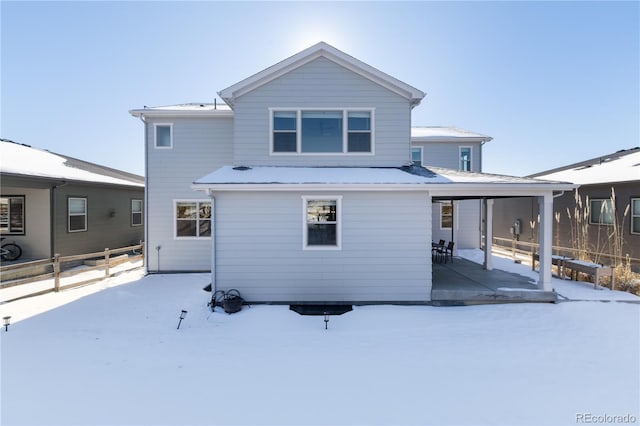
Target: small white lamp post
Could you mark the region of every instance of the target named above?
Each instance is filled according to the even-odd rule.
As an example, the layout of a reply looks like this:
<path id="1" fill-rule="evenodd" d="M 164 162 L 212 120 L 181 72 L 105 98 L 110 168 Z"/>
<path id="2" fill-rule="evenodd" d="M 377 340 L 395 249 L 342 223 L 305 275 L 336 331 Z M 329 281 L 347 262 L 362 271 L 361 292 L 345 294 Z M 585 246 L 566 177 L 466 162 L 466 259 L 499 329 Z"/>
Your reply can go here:
<path id="1" fill-rule="evenodd" d="M 4 317 L 3 318 L 3 324 L 5 328 L 5 332 L 9 331 L 8 330 L 8 326 L 10 325 L 10 322 L 11 316 L 6 316 Z"/>
<path id="2" fill-rule="evenodd" d="M 179 318 L 179 322 L 177 328 L 178 329 L 179 329 L 182 321 L 186 316 L 187 312 L 186 310 L 181 310 L 180 316 Z"/>

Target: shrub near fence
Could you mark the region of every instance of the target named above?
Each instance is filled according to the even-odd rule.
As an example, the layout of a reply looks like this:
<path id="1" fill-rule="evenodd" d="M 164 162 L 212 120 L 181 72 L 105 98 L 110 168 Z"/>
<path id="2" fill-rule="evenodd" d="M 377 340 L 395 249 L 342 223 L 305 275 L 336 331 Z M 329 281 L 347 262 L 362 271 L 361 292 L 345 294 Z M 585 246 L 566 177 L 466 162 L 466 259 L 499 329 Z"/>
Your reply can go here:
<path id="1" fill-rule="evenodd" d="M 4 302 L 7 302 L 25 297 L 30 297 L 55 291 L 56 292 L 97 282 L 112 276 L 111 268 L 124 263 L 140 260 L 144 262 L 143 253 L 143 244 L 113 249 L 107 248 L 103 251 L 78 255 L 64 256 L 57 254 L 52 258 L 3 266 L 0 266 L 0 290 L 47 280 L 53 278 L 53 287 L 40 290 Z M 64 284 L 60 281 L 64 278 L 78 275 L 95 270 L 104 270 L 100 276 Z M 77 264 L 91 259 L 96 265 L 80 268 L 65 270 L 65 266 L 72 264 Z M 22 278 L 8 280 L 3 277 L 8 274 L 21 272 L 30 276 Z M 48 271 L 43 273 L 33 272 L 38 269 Z M 132 255 L 125 255 L 132 252 Z"/>

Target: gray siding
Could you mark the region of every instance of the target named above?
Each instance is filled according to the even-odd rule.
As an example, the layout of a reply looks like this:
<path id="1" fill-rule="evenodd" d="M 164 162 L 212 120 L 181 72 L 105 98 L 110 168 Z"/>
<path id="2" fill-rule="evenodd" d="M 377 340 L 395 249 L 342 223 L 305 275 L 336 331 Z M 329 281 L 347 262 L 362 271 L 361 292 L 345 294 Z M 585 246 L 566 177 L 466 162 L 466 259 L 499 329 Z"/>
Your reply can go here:
<path id="1" fill-rule="evenodd" d="M 240 165 L 352 166 L 400 166 L 410 161 L 410 140 L 411 112 L 409 101 L 390 91 L 324 58 L 319 58 L 237 99 L 234 106 L 235 154 L 234 163 Z M 311 107 L 342 108 L 354 107 L 375 108 L 375 155 L 269 155 L 269 109 L 273 107 Z"/>
<path id="2" fill-rule="evenodd" d="M 423 146 L 423 165 L 427 167 L 432 166 L 458 170 L 460 157 L 459 152 L 460 147 L 472 147 L 472 171 L 477 172 L 481 172 L 481 143 L 475 142 L 412 142 L 412 146 L 416 147 Z"/>
<path id="3" fill-rule="evenodd" d="M 23 249 L 22 259 L 42 259 L 51 257 L 51 242 L 50 211 L 49 206 L 50 202 L 49 189 L 44 189 L 6 186 L 2 185 L 2 196 L 25 196 L 25 231 L 24 235 L 6 235 L 6 240 L 2 243 L 11 242 L 15 242 Z"/>
<path id="4" fill-rule="evenodd" d="M 195 240 L 174 239 L 174 200 L 209 199 L 205 194 L 191 189 L 193 181 L 221 167 L 232 163 L 233 141 L 233 117 L 223 118 L 174 118 L 149 119 L 147 123 L 147 219 L 148 233 L 147 237 L 148 271 L 187 271 L 210 270 L 211 260 L 211 240 L 207 238 Z M 173 149 L 154 149 L 153 123 L 173 123 Z"/>
<path id="5" fill-rule="evenodd" d="M 131 226 L 131 199 L 144 199 L 144 188 L 134 188 L 130 189 L 103 185 L 82 185 L 70 183 L 54 190 L 54 207 L 56 214 L 56 220 L 54 226 L 55 239 L 54 252 L 63 255 L 81 254 L 104 250 L 106 248 L 117 248 L 139 243 L 144 237 L 144 226 Z M 87 230 L 79 232 L 68 232 L 68 197 L 80 197 L 87 198 Z M 109 214 L 113 211 L 114 215 Z"/>
<path id="6" fill-rule="evenodd" d="M 302 196 L 315 194 L 284 192 L 256 193 L 221 193 L 216 195 L 216 244 L 219 249 L 216 254 L 216 280 L 218 289 L 238 288 L 247 300 L 255 302 L 338 301 L 429 301 L 431 292 L 430 225 L 430 198 L 424 193 L 332 193 L 328 195 L 342 195 L 342 249 L 329 251 L 303 250 Z"/>

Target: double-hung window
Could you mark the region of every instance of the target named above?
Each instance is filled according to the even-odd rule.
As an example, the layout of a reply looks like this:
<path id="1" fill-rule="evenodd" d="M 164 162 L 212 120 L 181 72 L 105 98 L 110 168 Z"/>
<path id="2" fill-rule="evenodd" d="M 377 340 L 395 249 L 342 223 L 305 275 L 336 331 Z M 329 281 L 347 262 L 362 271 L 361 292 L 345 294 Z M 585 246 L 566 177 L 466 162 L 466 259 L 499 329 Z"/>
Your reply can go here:
<path id="1" fill-rule="evenodd" d="M 173 142 L 173 128 L 172 124 L 166 123 L 154 123 L 154 144 L 155 148 L 162 149 L 171 149 Z"/>
<path id="2" fill-rule="evenodd" d="M 462 171 L 467 171 L 467 172 L 471 171 L 472 167 L 471 147 L 460 147 L 459 150 L 460 159 L 459 170 Z"/>
<path id="3" fill-rule="evenodd" d="M 195 200 L 191 201 L 175 201 L 175 238 L 206 238 L 211 237 L 211 210 L 212 205 L 210 200 L 204 201 Z"/>
<path id="4" fill-rule="evenodd" d="M 271 153 L 276 154 L 369 154 L 373 153 L 374 140 L 373 133 L 373 109 L 304 109 L 290 110 L 271 109 Z"/>
<path id="5" fill-rule="evenodd" d="M 441 208 L 441 213 L 440 217 L 441 221 L 440 225 L 441 229 L 451 229 L 453 226 L 453 204 L 450 202 L 443 202 L 440 204 Z"/>
<path id="6" fill-rule="evenodd" d="M 143 224 L 143 201 L 140 199 L 131 199 L 131 226 L 139 226 Z"/>
<path id="7" fill-rule="evenodd" d="M 341 197 L 325 197 L 305 196 L 303 199 L 303 249 L 341 249 Z"/>
<path id="8" fill-rule="evenodd" d="M 591 199 L 590 202 L 590 224 L 603 225 L 613 225 L 614 217 L 614 213 L 612 201 L 611 199 Z"/>
<path id="9" fill-rule="evenodd" d="M 68 197 L 68 232 L 79 232 L 87 230 L 87 198 L 81 197 Z"/>
<path id="10" fill-rule="evenodd" d="M 423 147 L 412 147 L 411 150 L 412 161 L 413 165 L 421 167 L 422 165 Z"/>
<path id="11" fill-rule="evenodd" d="M 631 201 L 631 234 L 640 234 L 640 198 L 632 198 Z"/>
<path id="12" fill-rule="evenodd" d="M 0 233 L 4 234 L 25 235 L 25 196 L 2 196 L 0 199 Z"/>

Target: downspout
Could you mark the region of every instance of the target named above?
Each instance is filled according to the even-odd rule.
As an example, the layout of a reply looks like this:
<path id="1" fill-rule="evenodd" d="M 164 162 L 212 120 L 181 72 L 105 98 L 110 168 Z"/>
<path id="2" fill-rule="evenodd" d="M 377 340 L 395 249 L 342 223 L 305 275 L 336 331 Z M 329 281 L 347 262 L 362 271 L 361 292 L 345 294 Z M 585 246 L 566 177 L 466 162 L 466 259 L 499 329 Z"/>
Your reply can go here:
<path id="1" fill-rule="evenodd" d="M 56 208 L 57 204 L 56 201 L 56 189 L 67 185 L 67 181 L 62 181 L 62 184 L 52 185 L 50 192 L 50 257 L 53 257 L 56 253 L 56 215 Z"/>
<path id="2" fill-rule="evenodd" d="M 145 271 L 148 275 L 149 271 L 149 255 L 148 222 L 148 214 L 149 210 L 148 205 L 148 144 L 148 132 L 147 123 L 142 113 L 139 117 L 144 127 L 144 148 L 145 152 L 144 156 L 145 166 L 145 177 L 144 204 L 143 208 L 144 214 L 144 250 L 143 255 L 144 259 Z M 159 271 L 159 253 L 158 255 L 158 273 Z"/>
<path id="3" fill-rule="evenodd" d="M 212 204 L 212 222 L 211 227 L 212 235 L 211 258 L 211 277 L 212 295 L 217 291 L 216 273 L 217 267 L 216 257 L 217 249 L 217 214 L 216 201 L 214 196 L 210 191 L 209 193 Z"/>

